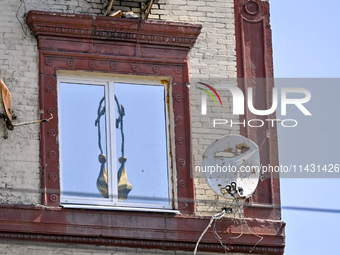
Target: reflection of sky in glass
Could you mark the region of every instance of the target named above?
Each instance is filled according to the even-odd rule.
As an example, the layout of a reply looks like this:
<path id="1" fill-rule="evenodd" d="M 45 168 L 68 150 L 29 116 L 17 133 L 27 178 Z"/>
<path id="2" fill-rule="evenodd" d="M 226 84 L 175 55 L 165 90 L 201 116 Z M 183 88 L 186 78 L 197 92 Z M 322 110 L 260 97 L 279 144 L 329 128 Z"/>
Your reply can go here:
<path id="1" fill-rule="evenodd" d="M 165 120 L 165 92 L 163 86 L 140 85 L 124 84 L 115 83 L 115 95 L 117 96 L 119 103 L 123 105 L 125 110 L 124 123 L 125 147 L 125 157 L 127 157 L 127 161 L 125 165 L 129 180 L 133 187 L 125 202 L 136 202 L 164 204 L 169 204 L 168 168 L 167 159 L 167 144 Z M 119 129 L 116 133 L 117 138 L 116 143 L 118 153 L 117 158 L 121 157 L 121 134 Z M 116 168 L 120 167 L 119 161 Z M 118 115 L 116 110 L 116 117 Z"/>
<path id="2" fill-rule="evenodd" d="M 99 103 L 104 95 L 104 86 L 64 83 L 60 83 L 60 105 L 61 131 L 62 138 L 61 147 L 63 174 L 63 189 L 65 195 L 103 198 L 99 192 L 96 185 L 97 178 L 100 170 L 100 165 L 98 158 L 100 151 L 98 145 L 98 129 L 95 125 Z M 101 118 L 101 141 L 104 154 L 106 154 L 105 113 Z"/>
<path id="3" fill-rule="evenodd" d="M 134 186 L 124 203 L 148 203 L 169 205 L 168 161 L 167 152 L 167 141 L 165 103 L 165 90 L 163 86 L 139 85 L 114 83 L 114 91 L 120 104 L 124 105 L 125 113 L 124 119 L 125 153 L 127 160 L 125 166 L 129 181 Z M 100 169 L 98 158 L 100 151 L 98 145 L 98 131 L 95 125 L 99 103 L 105 92 L 105 86 L 65 83 L 60 83 L 60 103 L 61 133 L 62 137 L 61 146 L 63 177 L 62 176 L 64 195 L 98 198 L 103 198 L 99 192 L 96 185 Z M 111 137 L 115 143 L 117 154 L 117 161 L 114 165 L 116 174 L 120 166 L 118 160 L 121 155 L 121 131 L 117 128 L 115 137 Z M 100 118 L 101 124 L 102 148 L 106 156 L 106 149 L 105 114 Z M 110 102 L 111 107 L 117 108 L 116 102 Z M 119 114 L 116 109 L 116 119 Z M 112 123 L 116 124 L 113 118 Z"/>

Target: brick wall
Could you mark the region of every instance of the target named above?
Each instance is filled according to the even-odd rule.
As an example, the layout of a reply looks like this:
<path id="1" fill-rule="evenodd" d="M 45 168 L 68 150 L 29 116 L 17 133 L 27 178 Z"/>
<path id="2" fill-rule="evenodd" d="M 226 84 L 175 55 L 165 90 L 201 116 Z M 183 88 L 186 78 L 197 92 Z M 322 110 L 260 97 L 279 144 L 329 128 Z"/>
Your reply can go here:
<path id="1" fill-rule="evenodd" d="M 24 15 L 30 10 L 41 10 L 61 12 L 95 14 L 101 14 L 103 7 L 102 1 L 61 0 L 57 1 L 51 0 L 24 0 L 20 1 L 9 1 L 3 4 L 1 8 L 0 18 L 1 22 L 0 31 L 0 69 L 1 77 L 12 93 L 13 109 L 18 118 L 16 122 L 23 122 L 39 119 L 38 80 L 38 61 L 37 40 L 31 35 L 30 31 L 25 22 Z M 12 204 L 40 204 L 40 196 L 39 192 L 40 184 L 39 141 L 39 125 L 30 125 L 18 127 L 12 133 L 10 130 L 8 139 L 3 139 L 5 129 L 1 120 L 0 137 L 0 187 L 5 189 L 0 191 L 0 202 Z"/>
<path id="2" fill-rule="evenodd" d="M 191 104 L 194 166 L 201 166 L 203 153 L 211 143 L 216 139 L 224 135 L 231 134 L 239 134 L 239 128 L 213 127 L 213 119 L 233 119 L 237 122 L 239 120 L 232 115 L 232 108 L 231 95 L 228 91 L 218 90 L 224 106 L 215 107 L 212 100 L 208 100 L 207 105 L 207 115 L 201 115 L 201 95 L 203 92 L 197 88 L 195 81 L 204 81 L 213 86 L 216 80 L 232 80 L 237 77 L 236 66 L 236 62 L 234 12 L 234 0 L 159 0 L 153 7 L 149 18 L 182 22 L 198 23 L 203 25 L 202 31 L 196 43 L 190 52 Z M 210 215 L 220 211 L 223 205 L 229 205 L 231 202 L 217 196 L 208 186 L 202 176 L 196 173 L 195 184 L 197 204 L 197 215 Z"/>

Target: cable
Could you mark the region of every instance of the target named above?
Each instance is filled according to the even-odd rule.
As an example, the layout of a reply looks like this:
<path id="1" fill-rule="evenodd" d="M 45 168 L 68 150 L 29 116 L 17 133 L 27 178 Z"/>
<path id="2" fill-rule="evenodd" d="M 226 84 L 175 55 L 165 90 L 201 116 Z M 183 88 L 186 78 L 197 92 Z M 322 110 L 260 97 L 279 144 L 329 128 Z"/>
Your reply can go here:
<path id="1" fill-rule="evenodd" d="M 298 207 L 292 206 L 282 206 L 281 209 L 286 210 L 292 210 L 305 211 L 316 212 L 333 213 L 340 213 L 340 209 L 331 209 L 315 208 Z"/>
<path id="2" fill-rule="evenodd" d="M 213 221 L 216 220 L 220 219 L 225 215 L 226 211 L 224 210 L 220 213 L 216 214 L 213 216 L 212 216 L 208 225 L 201 235 L 196 244 L 194 252 L 194 255 L 196 255 L 198 246 L 201 240 L 209 228 L 210 228 Z"/>
<path id="3" fill-rule="evenodd" d="M 243 231 L 243 227 L 242 220 L 240 220 L 241 232 L 238 236 L 234 237 L 231 237 L 227 238 L 225 242 L 227 243 L 228 240 L 232 239 L 236 239 L 240 238 L 243 234 L 244 233 Z M 237 213 L 240 209 L 237 198 L 233 195 L 233 196 L 235 203 L 236 210 L 234 214 L 234 218 L 237 224 L 236 212 Z M 229 250 L 228 247 L 227 249 Z"/>
<path id="4" fill-rule="evenodd" d="M 241 237 L 244 233 L 243 228 L 243 221 L 248 230 L 254 235 L 260 238 L 249 252 L 250 253 L 255 249 L 259 242 L 260 243 L 263 239 L 263 237 L 259 235 L 258 235 L 251 230 L 248 225 L 247 222 L 244 217 L 244 213 L 242 210 L 240 203 L 240 198 L 237 193 L 228 192 L 230 193 L 233 198 L 233 199 L 235 202 L 235 206 L 236 210 L 234 214 L 234 218 L 236 221 L 237 224 L 237 220 L 236 215 L 238 212 L 242 215 L 240 219 L 241 232 L 238 236 L 234 237 L 230 237 L 226 239 L 226 241 L 222 241 L 222 239 L 218 234 L 216 231 L 216 221 L 213 228 L 213 233 L 215 237 L 225 249 L 225 253 L 227 254 L 227 250 L 229 250 L 226 245 L 226 244 L 228 240 L 233 239 L 237 239 Z M 241 197 L 242 205 L 244 204 L 244 199 L 242 198 Z M 235 189 L 236 189 L 236 187 L 232 188 Z"/>
<path id="5" fill-rule="evenodd" d="M 249 227 L 247 222 L 244 217 L 244 212 L 242 215 L 242 218 L 246 226 L 249 231 L 250 232 L 254 235 L 260 238 L 249 252 L 250 253 L 255 249 L 259 242 L 260 243 L 263 239 L 265 237 L 258 235 L 252 231 Z"/>
<path id="6" fill-rule="evenodd" d="M 27 16 L 26 15 L 26 7 L 25 2 L 24 0 L 20 0 L 20 4 L 17 10 L 16 14 L 16 18 L 20 24 L 21 26 L 21 28 L 23 32 L 25 35 L 23 39 L 25 39 L 27 37 L 34 38 L 30 36 L 28 36 L 28 35 L 25 29 L 24 30 L 24 25 L 20 20 L 18 16 L 18 14 L 22 5 L 24 5 L 24 13 L 23 17 Z"/>
<path id="7" fill-rule="evenodd" d="M 15 124 L 13 124 L 14 127 L 19 126 L 27 125 L 31 124 L 44 122 L 48 122 L 53 119 L 53 116 L 50 112 L 51 117 L 47 119 L 44 119 L 32 121 L 26 122 Z"/>
<path id="8" fill-rule="evenodd" d="M 219 241 L 221 245 L 225 250 L 225 254 L 227 254 L 227 250 L 229 250 L 226 245 L 226 242 L 222 240 L 222 239 L 218 234 L 216 230 L 216 222 L 218 221 L 214 221 L 213 230 L 214 237 Z"/>
<path id="9" fill-rule="evenodd" d="M 249 252 L 250 253 L 255 249 L 258 244 L 259 243 L 263 240 L 264 237 L 259 235 L 258 235 L 252 231 L 249 227 L 247 222 L 245 220 L 243 215 L 243 219 L 244 221 L 246 226 L 251 233 L 256 236 L 260 238 L 258 241 Z"/>

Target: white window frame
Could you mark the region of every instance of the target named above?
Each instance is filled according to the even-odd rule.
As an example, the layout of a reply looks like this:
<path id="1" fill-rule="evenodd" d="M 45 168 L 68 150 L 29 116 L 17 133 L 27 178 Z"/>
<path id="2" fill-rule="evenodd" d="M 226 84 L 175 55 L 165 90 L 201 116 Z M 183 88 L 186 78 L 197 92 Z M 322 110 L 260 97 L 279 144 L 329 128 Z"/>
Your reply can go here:
<path id="1" fill-rule="evenodd" d="M 69 196 L 63 194 L 63 170 L 62 150 L 61 113 L 59 110 L 59 117 L 58 121 L 59 131 L 60 178 L 60 198 L 61 206 L 72 208 L 104 209 L 144 211 L 158 211 L 178 213 L 177 207 L 176 190 L 173 182 L 176 180 L 175 170 L 174 147 L 170 145 L 174 143 L 174 132 L 173 121 L 171 121 L 172 103 L 172 94 L 169 77 L 145 76 L 136 75 L 104 74 L 100 73 L 96 74 L 80 71 L 59 71 L 57 75 L 58 101 L 58 109 L 60 106 L 60 96 L 59 92 L 61 83 L 70 83 L 90 85 L 100 85 L 105 87 L 105 96 L 109 96 L 110 100 L 106 100 L 106 134 L 108 178 L 108 188 L 109 198 L 101 198 Z M 117 172 L 116 161 L 117 163 L 117 150 L 115 140 L 116 134 L 115 119 L 116 121 L 115 111 L 114 88 L 114 83 L 127 83 L 132 84 L 162 86 L 165 88 L 164 102 L 166 119 L 165 124 L 167 141 L 168 185 L 169 205 L 160 204 L 132 203 L 118 201 Z M 161 82 L 165 80 L 168 81 L 167 83 Z M 114 189 L 117 193 L 115 195 Z"/>

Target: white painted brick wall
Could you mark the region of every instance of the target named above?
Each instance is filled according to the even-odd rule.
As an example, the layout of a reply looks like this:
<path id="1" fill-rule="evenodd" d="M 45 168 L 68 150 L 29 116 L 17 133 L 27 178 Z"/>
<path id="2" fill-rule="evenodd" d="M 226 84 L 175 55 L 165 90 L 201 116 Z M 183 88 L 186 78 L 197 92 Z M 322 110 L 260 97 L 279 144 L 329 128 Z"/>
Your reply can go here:
<path id="1" fill-rule="evenodd" d="M 223 126 L 214 128 L 212 124 L 214 119 L 233 119 L 238 122 L 238 117 L 235 118 L 231 113 L 231 94 L 225 91 L 217 90 L 221 97 L 223 103 L 223 107 L 214 105 L 213 101 L 208 99 L 207 112 L 206 116 L 201 115 L 201 94 L 205 93 L 198 89 L 195 81 L 204 81 L 213 86 L 216 79 L 234 79 L 237 77 L 236 64 L 236 52 L 234 16 L 234 1 L 232 0 L 168 0 L 160 0 L 152 7 L 150 18 L 183 22 L 197 23 L 203 25 L 202 31 L 190 53 L 191 99 L 192 129 L 193 143 L 194 166 L 201 166 L 202 162 L 202 156 L 209 145 L 216 139 L 227 134 L 239 134 L 239 127 L 231 127 Z M 198 215 L 211 215 L 221 211 L 222 205 L 229 205 L 231 201 L 227 201 L 215 195 L 202 177 L 202 175 L 196 174 L 195 179 L 196 198 L 198 201 L 196 209 Z"/>
<path id="2" fill-rule="evenodd" d="M 26 0 L 21 3 L 21 1 L 7 1 L 2 4 L 0 12 L 1 25 L 0 28 L 0 69 L 1 77 L 11 92 L 14 112 L 18 117 L 17 122 L 23 122 L 39 119 L 38 80 L 38 63 L 37 40 L 33 38 L 25 22 L 24 14 L 30 10 L 39 10 L 75 13 L 98 14 L 102 13 L 103 5 L 101 0 L 61 0 L 57 1 L 53 0 Z M 38 191 L 40 187 L 39 138 L 39 125 L 33 125 L 16 127 L 14 132 L 9 131 L 9 139 L 3 139 L 5 129 L 1 120 L 0 137 L 0 188 L 7 188 L 0 191 L 0 202 L 12 204 L 40 204 L 40 195 Z M 18 13 L 18 21 L 15 14 Z M 25 38 L 25 32 L 29 35 Z"/>

